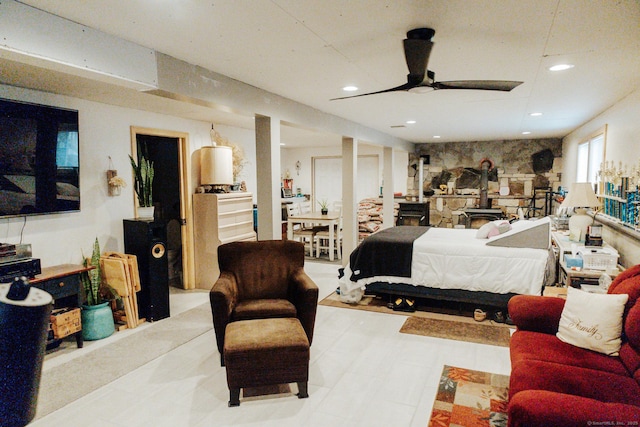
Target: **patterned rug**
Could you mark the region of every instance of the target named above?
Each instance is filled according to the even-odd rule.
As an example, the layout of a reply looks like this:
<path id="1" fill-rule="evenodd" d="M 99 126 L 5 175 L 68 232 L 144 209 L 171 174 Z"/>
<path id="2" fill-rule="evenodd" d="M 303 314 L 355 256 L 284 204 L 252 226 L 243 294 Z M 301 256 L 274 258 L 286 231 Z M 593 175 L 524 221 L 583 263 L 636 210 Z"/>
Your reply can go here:
<path id="1" fill-rule="evenodd" d="M 509 376 L 453 367 L 445 365 L 443 371 L 428 427 L 462 426 L 467 427 L 494 426 L 507 427 L 507 411 Z"/>

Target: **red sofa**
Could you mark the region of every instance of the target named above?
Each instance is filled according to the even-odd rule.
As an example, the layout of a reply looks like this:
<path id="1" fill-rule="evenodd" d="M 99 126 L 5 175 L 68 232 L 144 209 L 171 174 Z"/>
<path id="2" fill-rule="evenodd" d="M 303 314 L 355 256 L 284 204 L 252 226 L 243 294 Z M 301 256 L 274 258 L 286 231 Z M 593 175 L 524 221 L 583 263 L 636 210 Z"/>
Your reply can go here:
<path id="1" fill-rule="evenodd" d="M 508 426 L 556 426 L 639 425 L 640 419 L 640 301 L 640 264 L 620 273 L 611 285 L 608 292 L 615 294 L 629 294 L 629 299 L 625 307 L 623 322 L 623 341 L 619 356 L 611 356 L 573 346 L 558 339 L 556 335 L 565 300 L 552 297 L 518 295 L 512 298 L 508 304 L 509 313 L 517 329 L 512 336 L 510 345 L 511 369 L 508 414 Z"/>

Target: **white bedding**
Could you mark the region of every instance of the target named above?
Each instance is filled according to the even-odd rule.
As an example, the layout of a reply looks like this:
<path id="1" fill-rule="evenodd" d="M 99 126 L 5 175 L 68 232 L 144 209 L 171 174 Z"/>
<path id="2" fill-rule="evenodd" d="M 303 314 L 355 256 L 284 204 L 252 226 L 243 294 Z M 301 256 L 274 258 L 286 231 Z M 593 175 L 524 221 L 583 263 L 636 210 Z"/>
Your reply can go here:
<path id="1" fill-rule="evenodd" d="M 350 282 L 351 271 L 347 264 L 344 275 L 339 281 L 344 291 L 349 292 L 374 282 L 403 283 L 443 289 L 460 289 L 472 291 L 483 291 L 501 294 L 510 293 L 540 295 L 545 279 L 545 273 L 549 256 L 548 250 L 527 248 L 491 246 L 486 244 L 500 238 L 480 239 L 476 238 L 477 229 L 452 229 L 432 227 L 414 242 L 411 278 L 402 277 L 380 276 L 361 279 L 356 282 Z M 511 235 L 520 230 L 514 229 Z"/>

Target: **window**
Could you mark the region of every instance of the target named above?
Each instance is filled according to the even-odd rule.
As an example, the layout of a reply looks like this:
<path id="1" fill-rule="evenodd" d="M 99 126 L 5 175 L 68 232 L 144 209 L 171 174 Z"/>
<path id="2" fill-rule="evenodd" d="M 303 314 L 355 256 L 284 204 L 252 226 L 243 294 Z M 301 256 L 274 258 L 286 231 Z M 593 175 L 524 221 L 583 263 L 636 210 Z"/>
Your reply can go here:
<path id="1" fill-rule="evenodd" d="M 591 137 L 586 141 L 579 144 L 578 149 L 577 167 L 576 182 L 589 182 L 593 184 L 598 184 L 598 172 L 604 159 L 604 149 L 605 133 L 603 131 Z"/>

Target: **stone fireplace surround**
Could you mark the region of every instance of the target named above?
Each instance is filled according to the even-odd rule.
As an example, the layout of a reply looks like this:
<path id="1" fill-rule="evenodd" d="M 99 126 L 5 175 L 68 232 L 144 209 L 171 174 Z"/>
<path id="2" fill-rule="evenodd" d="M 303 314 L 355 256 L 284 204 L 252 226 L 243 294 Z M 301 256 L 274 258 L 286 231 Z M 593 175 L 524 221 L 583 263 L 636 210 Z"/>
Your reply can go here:
<path id="1" fill-rule="evenodd" d="M 433 196 L 425 197 L 425 201 L 430 201 L 430 222 L 432 226 L 451 227 L 466 225 L 467 219 L 464 210 L 480 208 L 480 188 L 459 188 L 456 184 L 457 178 L 468 171 L 480 170 L 482 159 L 490 159 L 494 165 L 488 187 L 489 209 L 502 209 L 505 218 L 516 216 L 520 207 L 526 210 L 535 194 L 537 207 L 544 206 L 544 193 L 535 189 L 540 188 L 548 188 L 557 189 L 561 181 L 562 155 L 562 139 L 541 139 L 537 140 L 507 140 L 417 144 L 415 153 L 410 153 L 408 171 L 407 198 L 417 197 L 421 188 L 423 192 L 434 192 Z M 442 183 L 433 177 L 449 176 L 449 172 L 451 177 L 445 189 L 432 188 L 432 181 Z M 421 186 L 418 181 L 418 165 L 421 156 L 429 159 L 429 164 L 423 164 L 423 181 Z M 477 228 L 487 221 L 478 221 L 472 227 Z"/>

